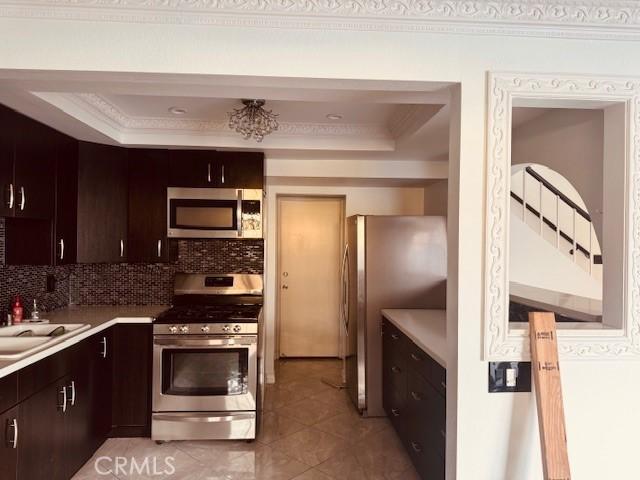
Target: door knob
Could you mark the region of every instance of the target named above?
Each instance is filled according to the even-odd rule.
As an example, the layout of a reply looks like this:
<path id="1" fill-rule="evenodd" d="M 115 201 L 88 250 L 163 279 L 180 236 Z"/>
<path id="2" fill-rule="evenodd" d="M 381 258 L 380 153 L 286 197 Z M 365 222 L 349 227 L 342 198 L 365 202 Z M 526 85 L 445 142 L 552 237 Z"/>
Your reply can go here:
<path id="1" fill-rule="evenodd" d="M 282 287 L 282 289 L 287 290 L 289 288 L 288 285 L 284 284 Z"/>
<path id="2" fill-rule="evenodd" d="M 284 273 L 282 274 L 284 278 L 285 276 L 285 278 L 289 276 L 288 272 L 283 272 Z"/>

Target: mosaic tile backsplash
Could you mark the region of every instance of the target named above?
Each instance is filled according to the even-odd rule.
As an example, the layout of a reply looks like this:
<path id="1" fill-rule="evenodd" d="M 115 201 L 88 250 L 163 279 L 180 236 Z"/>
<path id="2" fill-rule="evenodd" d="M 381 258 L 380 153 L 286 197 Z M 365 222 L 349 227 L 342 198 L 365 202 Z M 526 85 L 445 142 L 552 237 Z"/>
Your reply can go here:
<path id="1" fill-rule="evenodd" d="M 180 240 L 178 246 L 178 259 L 175 263 L 163 264 L 81 264 L 74 266 L 70 289 L 70 303 L 76 305 L 140 305 L 167 304 L 171 302 L 174 272 L 199 273 L 251 273 L 262 274 L 264 266 L 264 251 L 263 240 L 246 240 L 208 239 L 206 240 Z"/>
<path id="2" fill-rule="evenodd" d="M 25 315 L 30 315 L 33 298 L 37 299 L 41 310 L 46 311 L 70 305 L 137 305 L 170 304 L 172 297 L 173 279 L 175 272 L 202 273 L 251 273 L 262 274 L 264 267 L 264 240 L 238 240 L 224 239 L 180 240 L 178 244 L 178 260 L 172 263 L 156 264 L 82 264 L 56 267 L 44 266 L 4 266 L 4 220 L 0 219 L 0 304 L 0 321 L 4 320 L 11 300 L 15 294 L 20 294 L 25 308 Z M 54 293 L 46 293 L 46 275 L 55 275 L 57 286 Z"/>

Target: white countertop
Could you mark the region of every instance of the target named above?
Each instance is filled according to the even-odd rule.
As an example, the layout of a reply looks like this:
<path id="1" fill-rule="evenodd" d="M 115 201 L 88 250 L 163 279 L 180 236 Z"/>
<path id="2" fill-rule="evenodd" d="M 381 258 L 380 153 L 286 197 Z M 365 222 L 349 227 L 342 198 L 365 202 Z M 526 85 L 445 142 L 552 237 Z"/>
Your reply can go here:
<path id="1" fill-rule="evenodd" d="M 53 344 L 28 356 L 15 360 L 0 360 L 0 378 L 4 377 L 53 354 L 58 352 L 118 323 L 151 323 L 157 315 L 169 307 L 157 305 L 158 306 L 106 306 L 70 307 L 49 312 L 42 312 L 42 318 L 50 320 L 50 323 L 89 324 L 90 328 L 61 342 Z"/>
<path id="2" fill-rule="evenodd" d="M 390 321 L 408 337 L 419 347 L 427 353 L 442 366 L 446 368 L 447 347 L 446 324 L 446 310 L 412 309 L 386 309 L 382 311 L 382 315 Z"/>

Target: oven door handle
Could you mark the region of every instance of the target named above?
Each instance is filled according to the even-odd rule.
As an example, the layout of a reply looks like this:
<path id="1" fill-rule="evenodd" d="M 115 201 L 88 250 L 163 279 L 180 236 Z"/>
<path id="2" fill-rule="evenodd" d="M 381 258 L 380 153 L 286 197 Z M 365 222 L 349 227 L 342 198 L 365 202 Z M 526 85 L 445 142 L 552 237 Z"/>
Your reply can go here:
<path id="1" fill-rule="evenodd" d="M 218 338 L 196 339 L 172 339 L 154 338 L 154 345 L 166 347 L 205 347 L 209 346 L 238 347 L 245 347 L 257 344 L 257 336 L 245 336 L 241 337 L 230 337 Z M 229 340 L 235 340 L 232 344 Z"/>
<path id="2" fill-rule="evenodd" d="M 245 414 L 219 416 L 199 415 L 182 415 L 178 416 L 174 415 L 168 415 L 154 414 L 153 417 L 154 420 L 174 422 L 183 422 L 206 423 L 215 423 L 230 422 L 242 420 L 251 420 L 256 418 L 256 415 L 251 413 L 247 413 Z"/>

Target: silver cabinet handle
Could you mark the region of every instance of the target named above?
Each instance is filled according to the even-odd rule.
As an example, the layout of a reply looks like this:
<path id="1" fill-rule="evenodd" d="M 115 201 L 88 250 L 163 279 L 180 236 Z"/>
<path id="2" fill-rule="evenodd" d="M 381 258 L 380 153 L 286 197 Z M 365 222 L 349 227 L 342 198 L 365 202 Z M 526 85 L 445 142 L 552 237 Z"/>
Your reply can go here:
<path id="1" fill-rule="evenodd" d="M 421 358 L 417 355 L 415 353 L 411 353 L 410 355 L 413 360 L 416 361 L 422 361 L 422 358 Z"/>
<path id="2" fill-rule="evenodd" d="M 236 214 L 237 218 L 237 237 L 241 239 L 243 231 L 242 218 L 242 207 L 243 191 L 239 189 L 237 191 L 237 210 Z"/>
<path id="3" fill-rule="evenodd" d="M 64 239 L 60 239 L 59 244 L 60 242 L 60 260 L 63 260 L 64 258 L 64 254 L 65 246 Z"/>
<path id="4" fill-rule="evenodd" d="M 21 201 L 20 208 L 23 212 L 26 204 L 26 195 L 24 186 L 23 185 L 20 189 L 21 193 Z"/>
<path id="5" fill-rule="evenodd" d="M 12 183 L 10 183 L 9 186 L 9 197 L 8 208 L 11 209 L 14 207 L 15 199 L 14 191 L 14 187 Z"/>
<path id="6" fill-rule="evenodd" d="M 442 438 L 446 438 L 446 432 L 444 430 L 440 430 L 440 434 Z"/>
<path id="7" fill-rule="evenodd" d="M 71 381 L 70 387 L 69 387 L 71 390 L 71 395 L 70 402 L 71 406 L 75 406 L 76 400 L 76 394 L 75 381 Z"/>
<path id="8" fill-rule="evenodd" d="M 122 238 L 120 241 L 120 256 L 121 258 L 124 257 L 124 241 Z"/>
<path id="9" fill-rule="evenodd" d="M 421 401 L 422 399 L 421 395 L 416 392 L 412 391 L 410 393 L 413 399 L 417 401 Z"/>
<path id="10" fill-rule="evenodd" d="M 445 390 L 447 386 L 446 383 L 447 382 L 442 381 L 441 380 L 441 385 Z"/>
<path id="11" fill-rule="evenodd" d="M 59 393 L 62 394 L 63 398 L 62 404 L 58 405 L 58 406 L 64 414 L 65 413 L 67 409 L 67 401 L 68 403 L 67 394 L 67 387 L 63 386 Z"/>
<path id="12" fill-rule="evenodd" d="M 103 336 L 103 338 L 100 343 L 102 344 L 103 348 L 101 354 L 102 358 L 107 358 L 107 340 L 106 336 Z"/>
<path id="13" fill-rule="evenodd" d="M 392 366 L 391 369 L 393 373 L 400 373 L 401 371 L 401 369 L 400 368 L 396 366 Z"/>
<path id="14" fill-rule="evenodd" d="M 224 164 L 222 164 L 221 169 L 221 183 L 224 184 L 225 182 L 225 168 Z"/>
<path id="15" fill-rule="evenodd" d="M 160 258 L 162 255 L 162 240 L 158 240 L 157 243 L 157 256 Z"/>
<path id="16" fill-rule="evenodd" d="M 208 162 L 207 169 L 207 180 L 210 184 L 212 180 L 211 177 L 211 164 L 212 163 Z"/>
<path id="17" fill-rule="evenodd" d="M 392 332 L 391 337 L 393 340 L 397 340 L 399 339 L 399 335 L 398 335 L 394 333 L 393 334 Z"/>
<path id="18" fill-rule="evenodd" d="M 9 441 L 13 449 L 17 449 L 18 447 L 18 424 L 17 419 L 14 418 L 12 421 L 10 426 L 13 430 L 13 439 Z"/>
<path id="19" fill-rule="evenodd" d="M 411 446 L 414 451 L 418 453 L 420 453 L 422 452 L 422 448 L 420 444 L 416 442 L 411 442 Z"/>
<path id="20" fill-rule="evenodd" d="M 397 409 L 391 409 L 391 411 L 394 417 L 396 417 L 400 416 L 400 411 Z"/>

